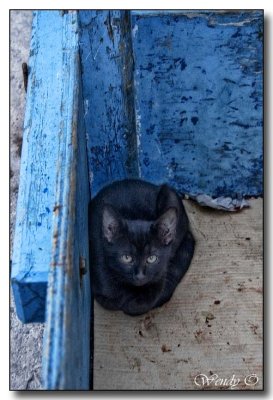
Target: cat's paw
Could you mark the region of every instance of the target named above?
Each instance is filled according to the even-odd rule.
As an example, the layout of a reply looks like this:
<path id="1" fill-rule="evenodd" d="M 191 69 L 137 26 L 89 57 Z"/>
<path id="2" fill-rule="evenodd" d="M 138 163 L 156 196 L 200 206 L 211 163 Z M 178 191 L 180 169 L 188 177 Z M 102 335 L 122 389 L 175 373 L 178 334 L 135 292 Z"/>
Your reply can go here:
<path id="1" fill-rule="evenodd" d="M 129 315 L 134 316 L 141 315 L 148 312 L 149 311 L 153 308 L 154 308 L 154 304 L 148 304 L 142 300 L 136 297 L 128 301 L 127 301 L 125 305 L 123 305 L 122 309 L 124 313 Z"/>
<path id="2" fill-rule="evenodd" d="M 120 308 L 117 304 L 117 303 L 116 299 L 107 298 L 107 297 L 100 295 L 95 295 L 95 298 L 98 303 L 105 308 L 109 310 L 119 310 Z"/>

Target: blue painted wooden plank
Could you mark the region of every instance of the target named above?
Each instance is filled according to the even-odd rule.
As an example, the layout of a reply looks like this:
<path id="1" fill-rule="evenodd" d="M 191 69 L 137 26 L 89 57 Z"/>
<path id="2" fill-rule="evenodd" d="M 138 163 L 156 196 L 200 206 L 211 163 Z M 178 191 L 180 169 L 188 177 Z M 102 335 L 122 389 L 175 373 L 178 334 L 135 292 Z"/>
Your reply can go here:
<path id="1" fill-rule="evenodd" d="M 176 12 L 132 12 L 132 36 L 135 65 L 134 75 L 136 120 L 139 149 L 139 163 L 142 178 L 158 183 L 166 181 L 182 192 L 192 195 L 204 193 L 214 196 L 229 196 L 258 195 L 262 193 L 262 131 L 263 97 L 262 93 L 263 79 L 262 39 L 263 33 L 263 11 L 223 12 L 200 11 L 196 10 Z"/>
<path id="2" fill-rule="evenodd" d="M 90 177 L 93 194 L 106 184 L 116 179 L 139 176 L 156 183 L 168 182 L 179 190 L 194 196 L 202 192 L 214 196 L 230 196 L 257 195 L 262 193 L 262 49 L 263 11 L 218 11 L 205 10 L 151 11 L 132 11 L 131 24 L 127 13 L 116 11 L 84 11 L 80 12 L 82 59 Z M 130 161 L 128 169 L 128 153 Z"/>
<path id="3" fill-rule="evenodd" d="M 51 390 L 89 390 L 90 356 L 90 325 L 91 321 L 90 308 L 91 299 L 90 294 L 88 223 L 88 206 L 90 195 L 87 165 L 86 142 L 80 72 L 78 29 L 77 12 L 63 15 L 63 28 L 61 38 L 65 50 L 62 53 L 63 67 L 61 72 L 62 76 L 62 97 L 61 101 L 62 113 L 61 117 L 62 127 L 58 144 L 58 156 L 56 176 L 56 202 L 52 225 L 53 229 L 53 237 L 47 296 L 46 323 L 44 339 L 43 360 L 43 367 L 44 389 Z"/>
<path id="4" fill-rule="evenodd" d="M 87 128 L 87 135 L 90 181 L 92 188 L 92 195 L 96 194 L 99 189 L 106 184 L 125 177 L 135 177 L 139 175 L 138 167 L 135 128 L 134 98 L 133 89 L 133 56 L 131 46 L 130 16 L 128 11 L 85 11 L 79 11 L 81 30 L 80 42 L 82 63 L 83 92 L 85 109 L 85 121 Z"/>
<path id="5" fill-rule="evenodd" d="M 60 157 L 60 144 L 63 139 L 64 122 L 67 117 L 63 108 L 64 95 L 63 90 L 63 69 L 65 68 L 63 56 L 73 46 L 65 35 L 65 20 L 61 16 L 59 11 L 34 13 L 32 37 L 29 64 L 30 71 L 23 137 L 23 144 L 21 160 L 20 185 L 18 197 L 11 279 L 18 316 L 24 322 L 43 322 L 45 317 L 45 301 L 49 266 L 51 261 L 52 237 L 52 217 L 57 212 L 56 203 L 56 192 L 57 164 Z"/>
<path id="6" fill-rule="evenodd" d="M 34 13 L 33 31 L 31 47 L 29 84 L 22 156 L 22 163 L 12 270 L 12 282 L 18 315 L 25 322 L 44 321 L 45 301 L 47 306 L 43 358 L 44 389 L 89 389 L 90 342 L 90 286 L 88 232 L 88 205 L 90 196 L 87 166 L 86 143 L 80 72 L 78 26 L 77 12 L 62 13 L 58 11 L 40 11 Z"/>

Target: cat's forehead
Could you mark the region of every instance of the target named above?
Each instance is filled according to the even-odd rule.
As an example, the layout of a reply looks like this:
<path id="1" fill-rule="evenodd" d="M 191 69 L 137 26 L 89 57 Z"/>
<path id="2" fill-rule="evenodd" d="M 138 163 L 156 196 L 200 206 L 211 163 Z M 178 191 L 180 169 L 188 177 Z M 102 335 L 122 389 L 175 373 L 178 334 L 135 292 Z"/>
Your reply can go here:
<path id="1" fill-rule="evenodd" d="M 145 245 L 146 247 L 151 238 L 150 230 L 152 223 L 152 221 L 140 220 L 127 220 L 126 223 L 127 223 L 128 231 L 128 238 L 132 245 L 133 244 L 136 248 L 144 250 Z"/>
<path id="2" fill-rule="evenodd" d="M 137 232 L 141 233 L 146 232 L 150 232 L 151 224 L 152 226 L 152 221 L 142 220 L 126 220 L 127 225 L 128 227 L 128 231 L 134 233 L 132 232 Z"/>

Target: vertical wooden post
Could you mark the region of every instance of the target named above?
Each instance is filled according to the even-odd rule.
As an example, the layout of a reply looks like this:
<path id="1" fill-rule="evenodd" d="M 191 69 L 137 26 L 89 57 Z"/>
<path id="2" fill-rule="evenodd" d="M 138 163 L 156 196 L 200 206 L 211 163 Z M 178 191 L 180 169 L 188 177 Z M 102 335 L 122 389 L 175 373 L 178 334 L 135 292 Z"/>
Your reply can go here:
<path id="1" fill-rule="evenodd" d="M 41 11 L 34 13 L 32 41 L 30 54 L 27 107 L 25 121 L 21 171 L 11 279 L 18 314 L 23 322 L 43 322 L 46 318 L 43 358 L 44 389 L 89 389 L 90 335 L 90 306 L 91 300 L 90 287 L 88 233 L 88 206 L 90 195 L 87 165 L 86 146 L 79 54 L 78 17 L 77 12 Z"/>

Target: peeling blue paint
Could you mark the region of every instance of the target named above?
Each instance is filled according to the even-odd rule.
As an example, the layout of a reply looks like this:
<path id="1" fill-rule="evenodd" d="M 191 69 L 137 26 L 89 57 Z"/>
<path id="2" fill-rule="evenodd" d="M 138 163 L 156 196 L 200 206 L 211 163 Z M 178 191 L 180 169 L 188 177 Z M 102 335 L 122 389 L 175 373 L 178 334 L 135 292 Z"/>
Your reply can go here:
<path id="1" fill-rule="evenodd" d="M 90 305 L 91 301 L 88 250 L 88 205 L 90 197 L 86 150 L 86 142 L 81 87 L 77 12 L 62 14 L 58 11 L 40 11 L 34 13 L 33 26 L 32 50 L 30 58 L 30 71 L 21 166 L 20 184 L 12 266 L 11 280 L 18 317 L 24 322 L 46 322 L 44 338 L 43 359 L 43 388 L 51 390 L 74 389 L 89 390 L 90 354 Z M 84 258 L 86 274 L 81 276 L 80 264 Z"/>
<path id="2" fill-rule="evenodd" d="M 104 185 L 116 179 L 138 176 L 156 183 L 168 182 L 182 192 L 194 195 L 201 192 L 211 195 L 237 196 L 239 194 L 257 195 L 262 193 L 262 171 L 243 167 L 251 158 L 260 157 L 262 153 L 262 45 L 260 37 L 263 24 L 263 11 L 224 12 L 202 11 L 153 12 L 133 11 L 129 22 L 127 13 L 116 11 L 81 11 L 80 16 L 82 23 L 81 46 L 82 50 L 84 95 L 86 103 L 94 105 L 86 115 L 87 137 L 89 152 L 89 168 L 93 171 L 91 189 L 93 195 Z M 124 105 L 128 99 L 123 84 L 125 74 L 130 88 L 130 113 Z M 170 163 L 173 158 L 178 159 L 176 173 L 171 173 Z M 125 58 L 132 58 L 131 71 L 128 75 L 129 64 L 124 63 Z M 224 145 L 224 139 L 228 139 L 231 144 L 228 150 Z M 224 177 L 225 183 L 220 190 L 219 181 Z M 130 123 L 126 125 L 126 116 L 131 114 Z M 90 79 L 90 70 L 95 74 L 95 80 Z M 129 145 L 128 138 L 137 135 Z M 126 53 L 122 52 L 126 41 Z M 96 57 L 87 57 L 95 52 Z M 128 156 L 131 161 L 128 169 Z M 219 143 L 214 146 L 215 138 Z M 122 32 L 121 26 L 126 27 Z"/>
<path id="3" fill-rule="evenodd" d="M 89 169 L 92 173 L 91 191 L 93 195 L 104 185 L 114 180 L 128 177 L 138 177 L 137 147 L 135 129 L 135 115 L 133 91 L 133 77 L 134 61 L 131 46 L 130 14 L 126 11 L 80 11 L 79 15 L 81 28 L 80 33 L 80 39 L 84 103 L 86 104 L 85 119 L 87 134 Z"/>
<path id="4" fill-rule="evenodd" d="M 16 224 L 12 262 L 11 280 L 18 317 L 24 322 L 44 322 L 45 314 L 45 303 L 48 271 L 50 263 L 53 208 L 55 201 L 56 166 L 58 157 L 59 123 L 56 119 L 56 106 L 61 102 L 61 89 L 62 77 L 60 73 L 56 79 L 56 71 L 63 71 L 62 58 L 58 55 L 62 54 L 62 41 L 55 39 L 62 35 L 62 24 L 60 24 L 58 13 L 51 13 L 51 24 L 45 24 L 48 19 L 48 14 L 35 12 L 33 22 L 33 31 L 29 64 L 28 94 L 24 126 L 21 160 L 20 182 L 17 205 Z M 50 69 L 48 63 L 48 53 L 51 53 L 50 60 Z M 42 44 L 46 36 L 46 45 Z M 55 88 L 51 87 L 53 81 Z M 35 270 L 36 276 L 32 276 Z M 46 209 L 51 211 L 46 213 Z"/>
<path id="5" fill-rule="evenodd" d="M 193 195 L 204 193 L 214 196 L 258 195 L 262 193 L 262 168 L 250 169 L 250 161 L 262 157 L 263 136 L 262 131 L 262 87 L 263 83 L 262 68 L 262 44 L 258 33 L 262 32 L 263 18 L 263 11 L 216 13 L 218 12 L 180 11 L 177 15 L 148 12 L 144 13 L 132 12 L 132 26 L 136 33 L 133 38 L 133 45 L 135 64 L 135 99 L 141 119 L 141 148 L 139 164 L 143 178 L 157 183 L 168 182 L 181 192 Z M 152 63 L 154 67 L 145 75 L 139 73 Z M 151 155 L 149 164 L 143 155 L 147 148 Z M 173 158 L 178 163 L 175 172 L 171 166 Z M 146 134 L 151 126 L 155 126 L 152 136 Z M 183 68 L 173 68 L 179 63 Z M 230 142 L 228 147 L 224 141 Z M 146 40 L 140 41 L 144 36 Z"/>

